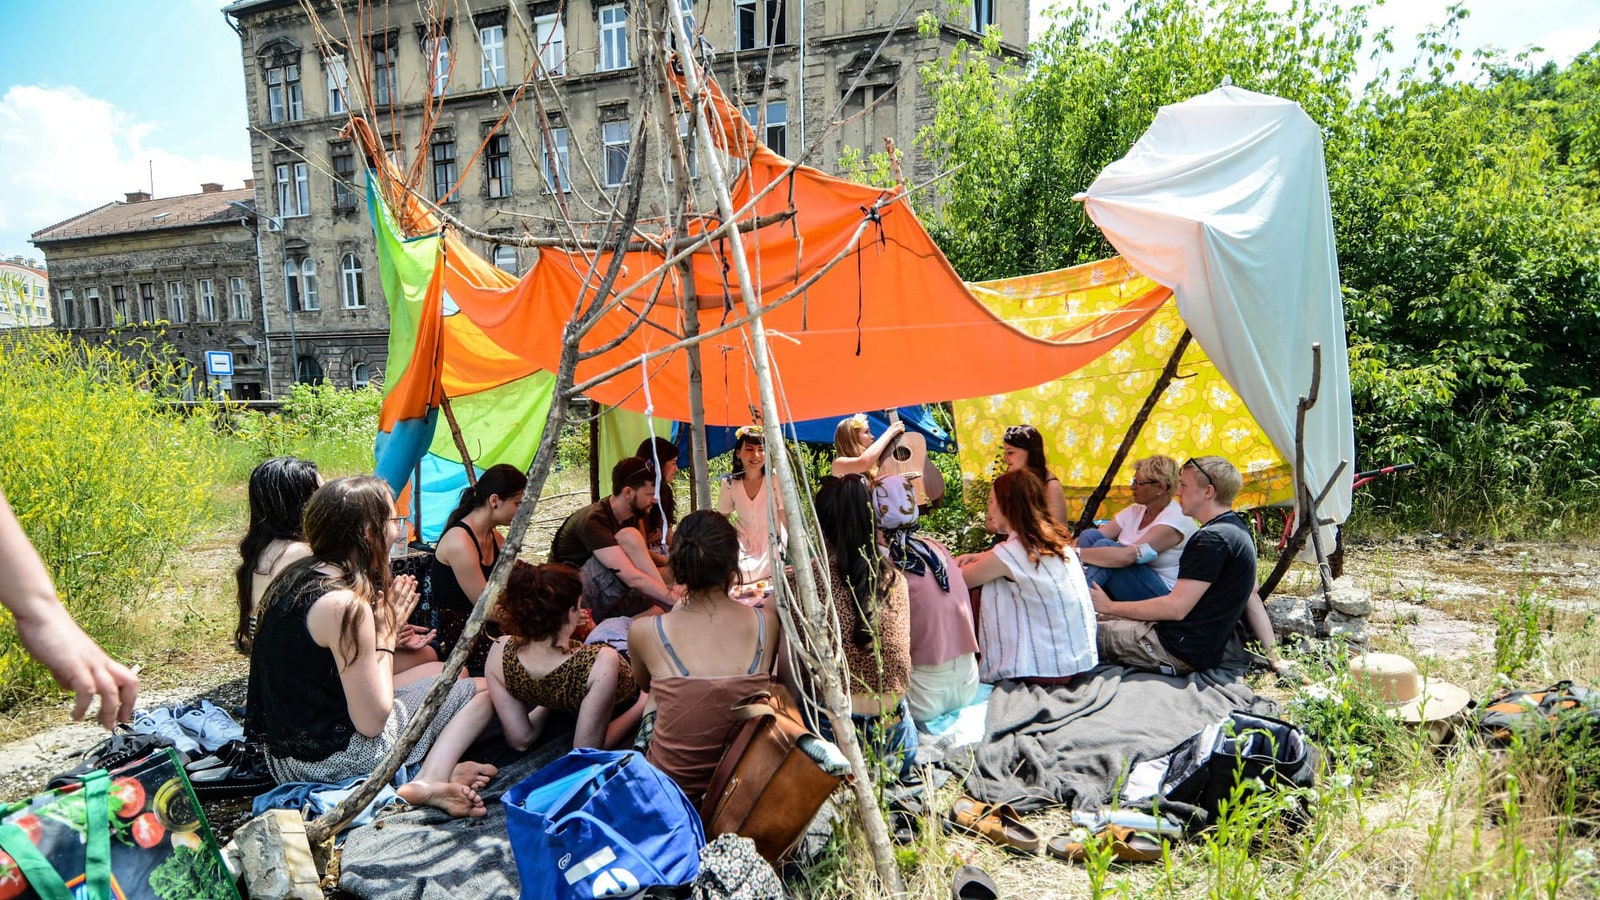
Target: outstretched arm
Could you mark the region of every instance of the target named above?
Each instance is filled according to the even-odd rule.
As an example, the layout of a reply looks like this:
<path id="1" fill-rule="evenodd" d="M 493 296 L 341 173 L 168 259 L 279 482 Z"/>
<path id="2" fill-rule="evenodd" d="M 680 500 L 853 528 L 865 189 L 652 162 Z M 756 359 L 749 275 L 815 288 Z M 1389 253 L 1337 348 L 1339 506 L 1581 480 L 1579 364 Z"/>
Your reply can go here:
<path id="1" fill-rule="evenodd" d="M 28 653 L 47 668 L 60 686 L 77 694 L 71 718 L 81 720 L 96 693 L 102 699 L 97 721 L 108 730 L 130 719 L 138 695 L 138 680 L 134 673 L 113 660 L 76 624 L 58 598 L 50 576 L 4 496 L 0 492 L 0 572 L 7 573 L 0 581 L 0 602 L 14 614 L 19 637 Z"/>
<path id="2" fill-rule="evenodd" d="M 889 425 L 884 434 L 875 440 L 859 457 L 836 457 L 832 462 L 831 472 L 836 476 L 867 474 L 876 466 L 892 440 L 905 432 L 904 424 L 896 422 Z"/>

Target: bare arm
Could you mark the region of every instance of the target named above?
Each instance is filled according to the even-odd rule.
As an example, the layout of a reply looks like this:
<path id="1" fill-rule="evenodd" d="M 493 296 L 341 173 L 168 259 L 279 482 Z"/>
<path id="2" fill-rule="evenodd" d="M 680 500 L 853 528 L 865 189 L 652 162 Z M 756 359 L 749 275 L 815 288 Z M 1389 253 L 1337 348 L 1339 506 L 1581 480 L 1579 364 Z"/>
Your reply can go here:
<path id="1" fill-rule="evenodd" d="M 392 708 L 394 697 L 392 652 L 378 652 L 379 645 L 393 649 L 395 634 L 384 635 L 388 642 L 380 645 L 372 611 L 349 591 L 339 590 L 325 594 L 314 602 L 307 618 L 307 628 L 314 641 L 332 652 L 337 666 L 351 721 L 359 732 L 368 737 L 376 737 L 381 734 Z M 341 626 L 346 612 L 353 609 L 356 616 L 356 650 L 354 658 L 350 659 L 341 637 Z"/>
<path id="2" fill-rule="evenodd" d="M 1099 586 L 1091 584 L 1090 590 L 1096 612 L 1102 615 L 1142 621 L 1180 621 L 1193 609 L 1211 583 L 1179 578 L 1169 595 L 1138 601 L 1115 602 L 1111 600 Z"/>
<path id="3" fill-rule="evenodd" d="M 594 556 L 605 566 L 617 572 L 618 577 L 623 583 L 644 595 L 662 608 L 671 608 L 675 603 L 657 569 L 652 565 L 645 569 L 636 565 L 624 545 L 634 544 L 639 555 L 647 556 L 647 550 L 642 537 L 636 530 L 624 529 L 617 533 L 618 545 L 600 548 L 594 551 Z"/>
<path id="4" fill-rule="evenodd" d="M 1120 545 L 1113 547 L 1080 548 L 1079 554 L 1084 564 L 1095 565 L 1104 568 L 1120 568 L 1135 565 L 1138 560 L 1138 545 Z M 1177 546 L 1183 539 L 1183 535 L 1176 529 L 1162 524 L 1150 530 L 1146 535 L 1146 540 L 1142 542 L 1158 553 Z M 1106 530 L 1102 528 L 1102 534 L 1115 539 L 1114 535 L 1106 534 Z"/>
<path id="5" fill-rule="evenodd" d="M 1060 480 L 1049 480 L 1046 485 L 1046 498 L 1050 513 L 1057 523 L 1064 525 L 1070 524 L 1063 488 Z"/>
<path id="6" fill-rule="evenodd" d="M 652 665 L 657 657 L 657 643 L 653 625 L 650 620 L 655 617 L 646 617 L 633 620 L 630 626 L 628 645 L 632 662 L 632 670 L 636 684 L 640 687 L 642 693 L 650 690 Z"/>
<path id="7" fill-rule="evenodd" d="M 993 581 L 1011 577 L 1011 569 L 991 550 L 976 554 L 963 555 L 956 560 L 964 581 L 969 588 L 978 587 Z"/>
<path id="8" fill-rule="evenodd" d="M 96 693 L 102 699 L 97 721 L 107 729 L 130 719 L 138 695 L 138 679 L 131 671 L 111 659 L 74 621 L 59 600 L 46 567 L 4 497 L 0 493 L 0 573 L 0 602 L 14 614 L 18 635 L 26 651 L 49 670 L 59 686 L 76 694 L 71 718 L 81 720 Z"/>
<path id="9" fill-rule="evenodd" d="M 893 423 L 859 457 L 836 457 L 832 462 L 832 473 L 836 476 L 867 474 L 876 466 L 892 440 L 905 432 L 904 423 Z"/>
<path id="10" fill-rule="evenodd" d="M 1270 658 L 1276 645 L 1276 636 L 1269 617 L 1257 590 L 1253 588 L 1245 608 L 1245 621 L 1251 634 Z"/>
<path id="11" fill-rule="evenodd" d="M 507 743 L 514 749 L 520 752 L 528 750 L 538 739 L 548 712 L 542 707 L 531 710 L 511 694 L 505 683 L 503 657 L 504 649 L 508 638 L 501 638 L 493 644 L 486 662 L 485 671 L 490 697 L 505 734 Z"/>
<path id="12" fill-rule="evenodd" d="M 465 596 L 475 605 L 486 585 L 486 579 L 483 574 L 478 549 L 460 529 L 451 528 L 440 540 L 436 552 L 436 559 L 449 565 Z"/>
<path id="13" fill-rule="evenodd" d="M 620 667 L 623 663 L 619 655 L 609 647 L 603 647 L 596 657 L 588 675 L 587 691 L 578 711 L 574 739 L 574 747 L 606 748 L 610 718 Z"/>

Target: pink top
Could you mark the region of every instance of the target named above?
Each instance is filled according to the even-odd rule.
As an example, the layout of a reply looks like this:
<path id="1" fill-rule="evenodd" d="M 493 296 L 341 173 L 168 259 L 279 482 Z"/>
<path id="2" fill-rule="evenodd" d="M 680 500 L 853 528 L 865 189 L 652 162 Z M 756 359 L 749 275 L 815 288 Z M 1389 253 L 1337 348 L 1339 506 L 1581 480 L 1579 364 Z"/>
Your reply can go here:
<path id="1" fill-rule="evenodd" d="M 943 557 L 948 576 L 949 592 L 941 589 L 930 568 L 925 567 L 923 576 L 914 576 L 904 572 L 910 601 L 910 629 L 911 661 L 913 666 L 937 665 L 966 654 L 975 653 L 978 648 L 968 589 L 959 568 L 944 545 L 933 539 L 922 538 Z"/>
<path id="2" fill-rule="evenodd" d="M 701 805 L 705 791 L 728 743 L 741 723 L 732 716 L 732 709 L 737 703 L 770 688 L 771 680 L 767 673 L 721 677 L 676 676 L 652 679 L 649 692 L 657 707 L 657 721 L 646 756 L 646 760 L 673 779 L 697 808 Z"/>

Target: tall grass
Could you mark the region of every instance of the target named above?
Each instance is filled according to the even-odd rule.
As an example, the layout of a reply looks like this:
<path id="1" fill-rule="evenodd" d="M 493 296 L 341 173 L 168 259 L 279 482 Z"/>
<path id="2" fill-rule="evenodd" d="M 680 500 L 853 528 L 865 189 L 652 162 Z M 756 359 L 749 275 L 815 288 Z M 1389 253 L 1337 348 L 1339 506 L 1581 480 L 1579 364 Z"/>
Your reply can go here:
<path id="1" fill-rule="evenodd" d="M 70 343 L 48 332 L 8 336 L 0 345 L 0 483 L 52 575 L 62 600 L 88 632 L 114 652 L 128 650 L 137 640 L 141 603 L 155 589 L 171 555 L 193 537 L 207 515 L 210 500 L 226 471 L 221 445 L 206 410 L 193 415 L 176 412 L 168 402 L 178 396 L 187 376 L 180 360 L 158 346 L 134 343 L 131 355 Z M 17 638 L 12 618 L 0 615 L 0 709 L 49 690 L 48 674 L 27 656 Z"/>

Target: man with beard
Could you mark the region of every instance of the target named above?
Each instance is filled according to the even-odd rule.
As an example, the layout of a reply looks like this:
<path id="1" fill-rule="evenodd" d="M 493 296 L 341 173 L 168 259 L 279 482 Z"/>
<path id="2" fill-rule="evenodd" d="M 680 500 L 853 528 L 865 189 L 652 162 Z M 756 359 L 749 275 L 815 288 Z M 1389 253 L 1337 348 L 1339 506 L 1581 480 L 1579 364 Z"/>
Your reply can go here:
<path id="1" fill-rule="evenodd" d="M 597 624 L 611 617 L 639 615 L 655 605 L 665 610 L 675 604 L 661 573 L 652 562 L 641 528 L 642 518 L 656 502 L 656 471 L 651 461 L 634 457 L 621 460 L 612 469 L 613 494 L 572 513 L 558 529 L 552 541 L 549 561 L 567 564 L 581 571 L 584 604 Z"/>

